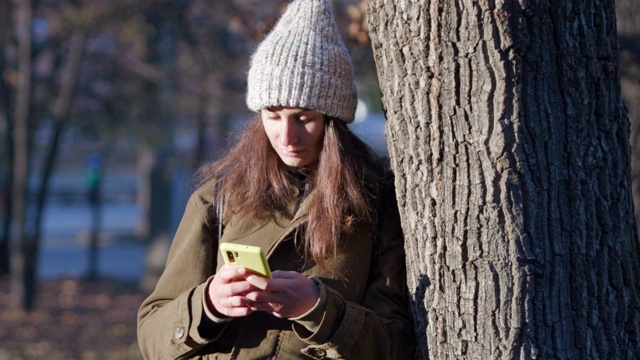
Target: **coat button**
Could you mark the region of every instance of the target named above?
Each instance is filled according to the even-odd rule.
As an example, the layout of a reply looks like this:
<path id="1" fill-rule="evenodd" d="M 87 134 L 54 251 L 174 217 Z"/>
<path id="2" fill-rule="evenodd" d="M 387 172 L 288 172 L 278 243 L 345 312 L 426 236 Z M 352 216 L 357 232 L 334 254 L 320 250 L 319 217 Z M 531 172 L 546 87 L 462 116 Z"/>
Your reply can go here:
<path id="1" fill-rule="evenodd" d="M 185 333 L 185 327 L 183 326 L 177 326 L 175 330 L 174 335 L 176 339 L 180 339 L 184 337 Z"/>
<path id="2" fill-rule="evenodd" d="M 326 351 L 322 349 L 316 348 L 311 348 L 309 352 L 311 353 L 309 354 L 315 358 L 324 358 L 326 355 Z"/>

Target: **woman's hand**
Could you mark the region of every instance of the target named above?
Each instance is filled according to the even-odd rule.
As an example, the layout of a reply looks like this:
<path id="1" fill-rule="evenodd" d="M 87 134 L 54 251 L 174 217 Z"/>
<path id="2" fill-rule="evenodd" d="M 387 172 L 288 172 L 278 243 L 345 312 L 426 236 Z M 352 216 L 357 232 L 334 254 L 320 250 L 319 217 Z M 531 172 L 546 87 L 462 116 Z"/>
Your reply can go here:
<path id="1" fill-rule="evenodd" d="M 208 305 L 212 306 L 217 312 L 225 316 L 232 317 L 236 317 L 247 316 L 255 310 L 252 306 L 253 301 L 247 298 L 245 294 L 261 290 L 244 279 L 248 273 L 246 269 L 242 267 L 234 268 L 228 268 L 225 264 L 215 275 L 208 287 L 207 294 Z"/>
<path id="2" fill-rule="evenodd" d="M 246 277 L 246 282 L 252 285 L 254 289 L 248 290 L 245 294 L 246 298 L 254 302 L 249 306 L 254 310 L 259 310 L 268 312 L 277 317 L 286 318 L 296 317 L 304 314 L 313 308 L 319 299 L 320 294 L 320 290 L 315 282 L 309 278 L 295 271 L 273 271 L 271 280 L 255 275 L 250 275 Z"/>

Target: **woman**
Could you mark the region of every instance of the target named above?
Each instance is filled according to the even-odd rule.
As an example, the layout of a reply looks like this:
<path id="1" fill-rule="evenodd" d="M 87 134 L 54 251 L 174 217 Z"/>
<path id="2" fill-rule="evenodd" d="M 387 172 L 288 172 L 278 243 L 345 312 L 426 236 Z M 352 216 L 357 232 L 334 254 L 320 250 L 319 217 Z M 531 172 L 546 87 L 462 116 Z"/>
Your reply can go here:
<path id="1" fill-rule="evenodd" d="M 291 3 L 277 25 L 253 55 L 248 80 L 247 104 L 259 114 L 226 156 L 201 170 L 199 186 L 191 197 L 171 248 L 165 270 L 154 291 L 142 304 L 138 318 L 139 344 L 146 359 L 204 358 L 209 359 L 407 359 L 413 356 L 413 336 L 405 289 L 403 240 L 391 180 L 376 163 L 368 147 L 347 128 L 355 113 L 356 95 L 350 58 L 340 38 L 327 0 L 298 0 Z M 217 247 L 222 242 L 260 246 L 267 255 L 272 274 L 272 280 L 251 274 L 245 268 L 227 268 Z"/>

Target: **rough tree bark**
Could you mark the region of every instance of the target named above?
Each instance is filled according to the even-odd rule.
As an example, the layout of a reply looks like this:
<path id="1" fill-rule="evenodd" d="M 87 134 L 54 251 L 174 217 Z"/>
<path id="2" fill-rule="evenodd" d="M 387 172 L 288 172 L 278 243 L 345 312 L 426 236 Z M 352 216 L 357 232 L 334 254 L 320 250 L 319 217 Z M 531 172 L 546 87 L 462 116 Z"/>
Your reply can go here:
<path id="1" fill-rule="evenodd" d="M 484 1 L 368 0 L 368 21 L 388 123 L 386 127 L 391 164 L 396 174 L 397 195 L 406 238 L 408 280 L 419 345 L 417 357 L 436 359 L 632 359 L 640 353 L 639 256 L 630 185 L 629 124 L 620 93 L 614 1 L 585 0 L 563 1 Z"/>

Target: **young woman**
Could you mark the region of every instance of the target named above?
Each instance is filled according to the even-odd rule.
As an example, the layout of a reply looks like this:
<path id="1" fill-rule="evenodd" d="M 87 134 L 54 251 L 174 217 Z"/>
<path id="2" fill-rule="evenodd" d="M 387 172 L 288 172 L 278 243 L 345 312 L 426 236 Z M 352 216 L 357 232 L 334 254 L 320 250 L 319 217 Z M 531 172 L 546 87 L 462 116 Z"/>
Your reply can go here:
<path id="1" fill-rule="evenodd" d="M 190 199 L 172 245 L 164 272 L 154 291 L 142 304 L 138 318 L 139 345 L 146 359 L 409 359 L 413 357 L 413 333 L 404 278 L 405 273 L 403 242 L 391 179 L 376 162 L 369 149 L 346 125 L 353 120 L 356 102 L 350 58 L 340 38 L 327 0 L 296 0 L 290 4 L 282 18 L 253 56 L 249 73 L 247 103 L 258 114 L 226 156 L 200 170 L 200 184 Z M 271 280 L 250 273 L 244 268 L 228 268 L 217 247 L 223 242 L 260 246 L 266 254 L 272 273 Z"/>

